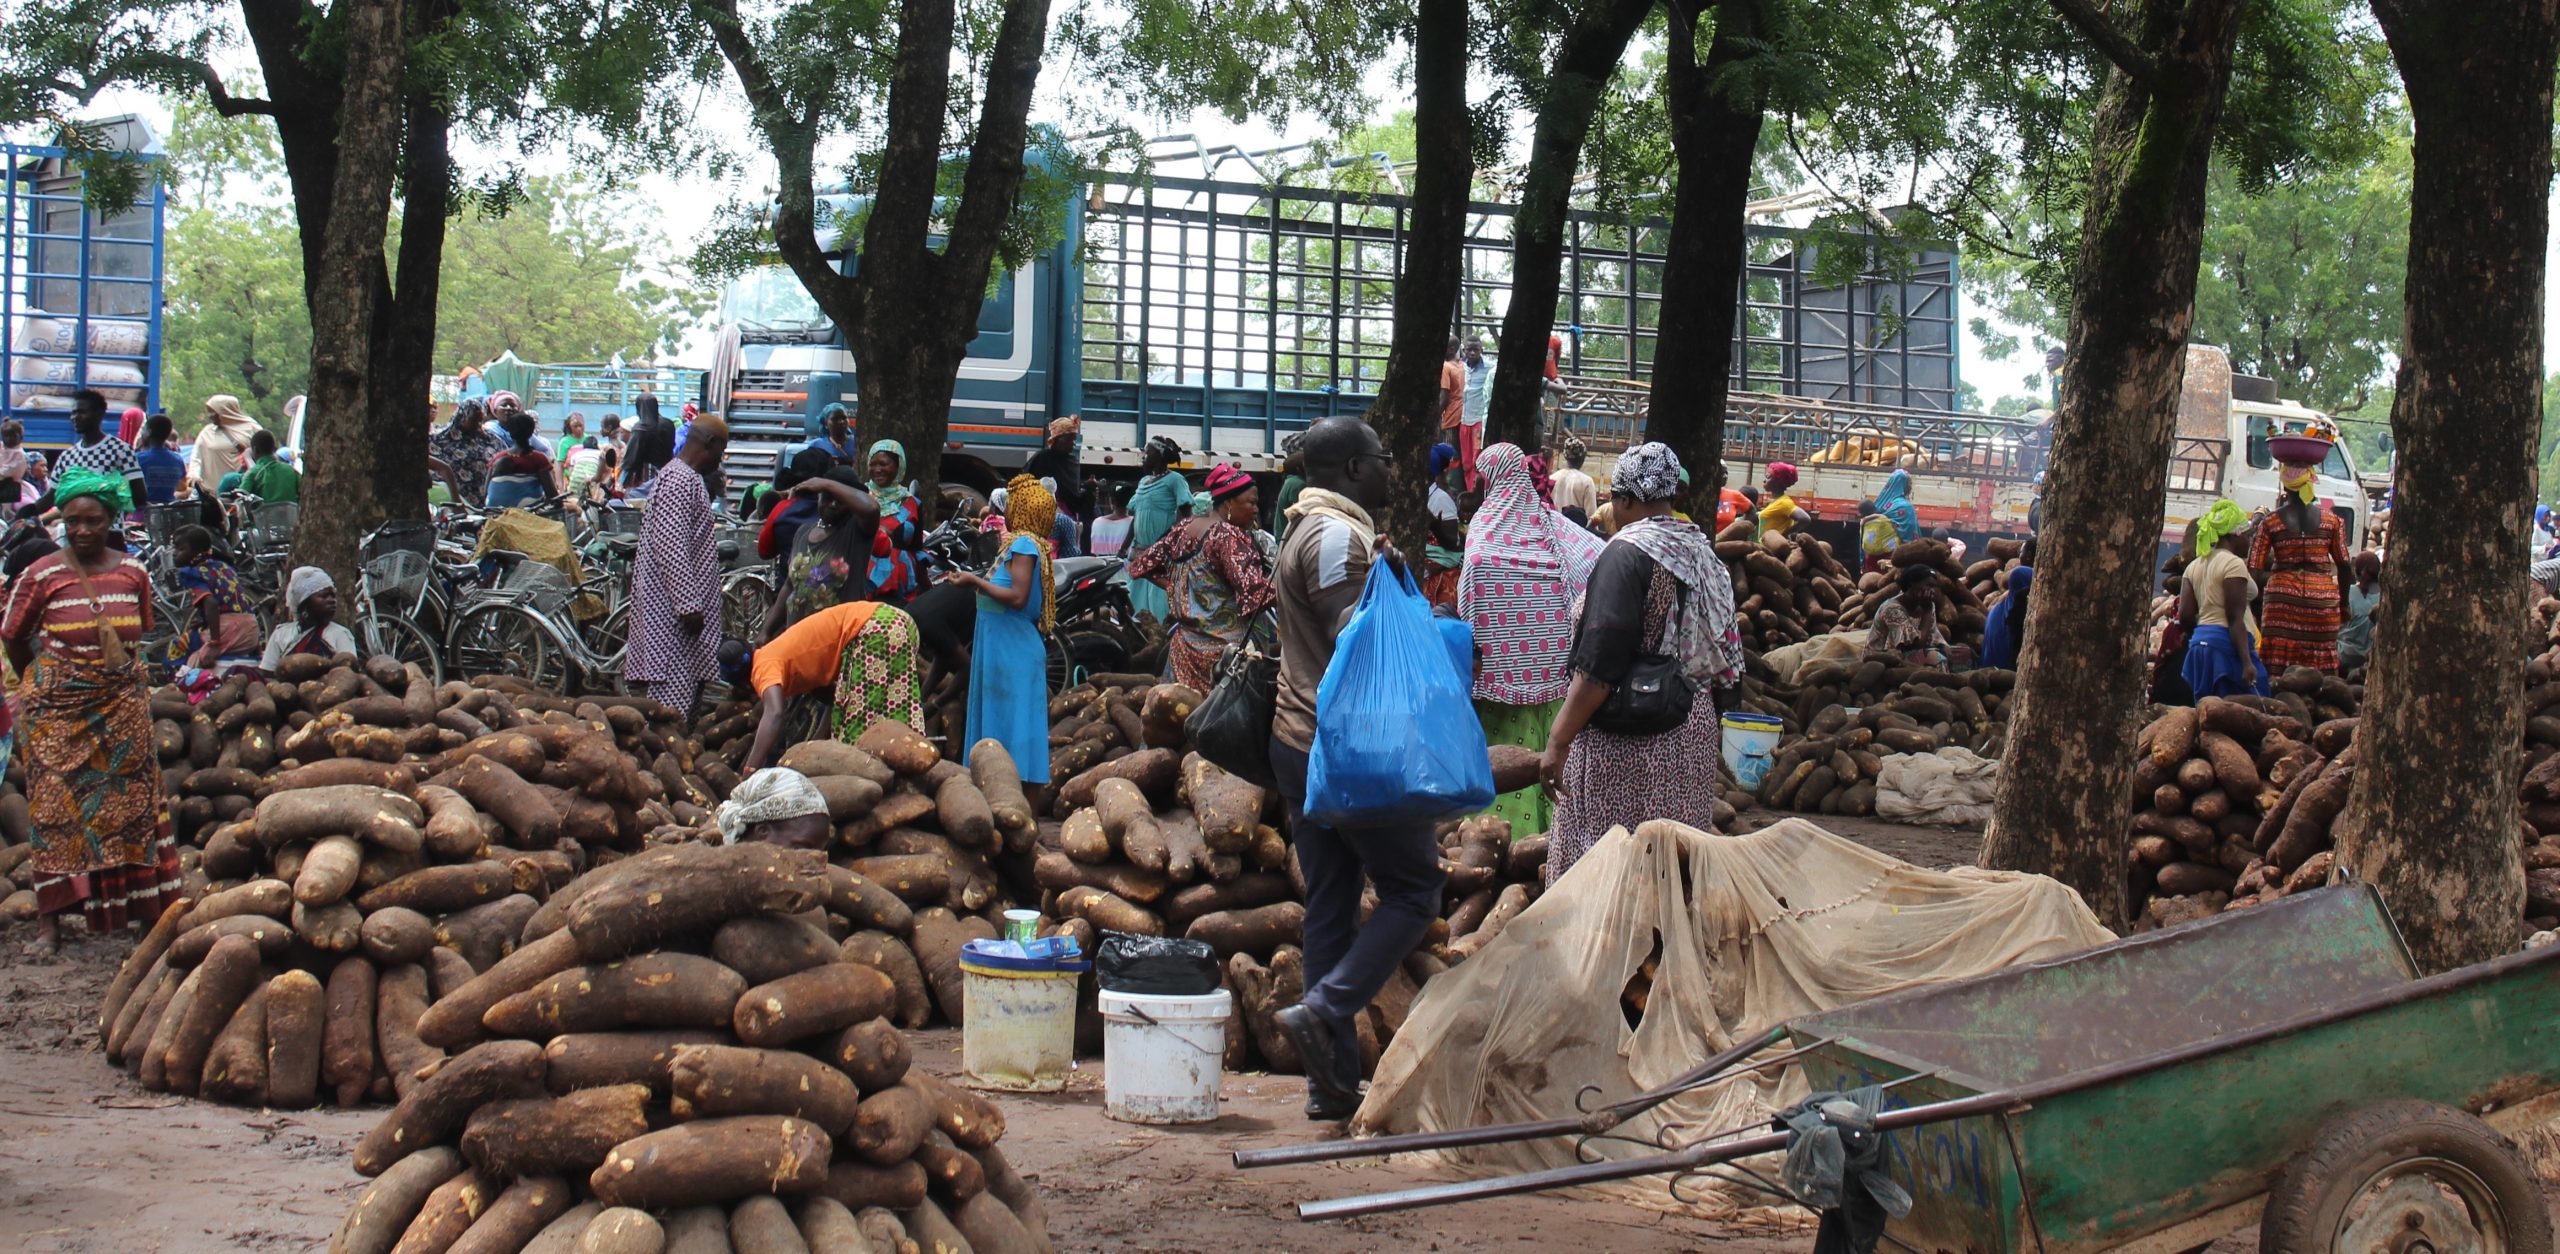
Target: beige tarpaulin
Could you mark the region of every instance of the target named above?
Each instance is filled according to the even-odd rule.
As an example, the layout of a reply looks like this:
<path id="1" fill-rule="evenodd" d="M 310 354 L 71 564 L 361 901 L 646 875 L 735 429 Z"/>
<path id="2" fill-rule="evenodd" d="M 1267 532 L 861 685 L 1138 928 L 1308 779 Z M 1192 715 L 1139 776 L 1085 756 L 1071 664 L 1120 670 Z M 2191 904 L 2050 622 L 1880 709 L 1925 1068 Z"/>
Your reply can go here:
<path id="1" fill-rule="evenodd" d="M 1598 1086 L 1586 1106 L 1605 1105 L 1669 1081 L 1754 1032 L 1789 1019 L 1908 987 L 2058 956 L 2113 939 L 2071 890 L 2045 877 L 1971 869 L 1933 872 L 1876 853 L 1797 818 L 1730 838 L 1663 821 L 1613 831 L 1477 956 L 1430 982 L 1383 1060 L 1352 1127 L 1362 1135 L 1438 1130 L 1571 1116 L 1581 1087 Z M 1679 1142 L 1761 1121 L 1806 1091 L 1792 1068 L 1685 1094 L 1619 1129 L 1643 1141 L 1675 1123 Z M 1571 1138 L 1445 1151 L 1432 1157 L 1468 1175 L 1494 1175 L 1574 1164 Z M 1645 1205 L 1713 1216 L 1766 1201 L 1746 1192 L 1684 1187 L 1685 1207 L 1656 1178 L 1601 1186 L 1598 1191 Z M 1648 1003 L 1632 1027 L 1620 998 L 1659 940 L 1661 957 Z M 1592 1156 L 1629 1157 L 1656 1151 L 1642 1145 L 1591 1140 Z"/>
<path id="2" fill-rule="evenodd" d="M 560 572 L 563 584 L 562 602 L 585 578 L 582 565 L 561 521 L 511 507 L 484 521 L 471 559 L 477 561 L 494 551 L 513 551 Z M 592 595 L 579 595 L 569 609 L 580 622 L 593 619 L 604 613 L 604 602 Z"/>

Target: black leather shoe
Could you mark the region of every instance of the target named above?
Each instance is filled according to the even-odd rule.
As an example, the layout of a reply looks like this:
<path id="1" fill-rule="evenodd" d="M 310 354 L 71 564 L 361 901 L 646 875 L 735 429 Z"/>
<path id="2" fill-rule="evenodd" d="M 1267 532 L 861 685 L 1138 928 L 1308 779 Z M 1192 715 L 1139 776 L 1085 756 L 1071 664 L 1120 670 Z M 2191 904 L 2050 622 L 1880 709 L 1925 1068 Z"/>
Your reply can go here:
<path id="1" fill-rule="evenodd" d="M 1282 1009 L 1274 1019 L 1297 1047 L 1306 1075 L 1315 1087 L 1315 1095 L 1347 1103 L 1354 1107 L 1358 1104 L 1358 1093 L 1342 1086 L 1337 1041 L 1333 1028 L 1307 1006 L 1302 1004 Z"/>
<path id="2" fill-rule="evenodd" d="M 1311 1091 L 1304 1108 L 1306 1117 L 1311 1121 L 1324 1122 L 1336 1122 L 1346 1120 L 1355 1114 L 1361 1103 L 1356 1099 L 1346 1099 L 1321 1090 Z"/>

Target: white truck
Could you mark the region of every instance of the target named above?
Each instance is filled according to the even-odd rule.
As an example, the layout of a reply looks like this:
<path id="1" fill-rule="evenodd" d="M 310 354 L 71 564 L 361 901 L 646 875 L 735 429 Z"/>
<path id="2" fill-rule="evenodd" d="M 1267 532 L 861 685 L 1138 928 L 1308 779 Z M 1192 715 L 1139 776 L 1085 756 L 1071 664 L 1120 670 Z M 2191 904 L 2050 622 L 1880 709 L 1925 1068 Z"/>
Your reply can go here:
<path id="1" fill-rule="evenodd" d="M 1838 544 L 1854 526 L 1859 502 L 1872 498 L 1898 464 L 1912 470 L 1912 499 L 1926 533 L 1944 529 L 1965 538 L 2027 534 L 2047 450 L 2050 414 L 2013 418 L 1871 406 L 1735 391 L 1730 400 L 1723 448 L 1730 484 L 1757 486 L 1771 462 L 1793 462 L 1801 473 L 1793 495 L 1817 513 L 1817 526 Z M 2160 536 L 2164 548 L 2181 542 L 2188 522 L 2224 496 L 2254 513 L 2275 506 L 2279 485 L 2268 437 L 2300 433 L 2323 414 L 2277 395 L 2273 381 L 2234 374 L 2225 349 L 2190 345 Z M 1570 430 L 1604 461 L 1643 429 L 1646 395 L 1642 385 L 1567 377 L 1550 423 L 1550 446 Z M 2343 442 L 2319 472 L 2321 497 L 2347 524 L 2351 551 L 2367 534 L 2368 497 Z"/>

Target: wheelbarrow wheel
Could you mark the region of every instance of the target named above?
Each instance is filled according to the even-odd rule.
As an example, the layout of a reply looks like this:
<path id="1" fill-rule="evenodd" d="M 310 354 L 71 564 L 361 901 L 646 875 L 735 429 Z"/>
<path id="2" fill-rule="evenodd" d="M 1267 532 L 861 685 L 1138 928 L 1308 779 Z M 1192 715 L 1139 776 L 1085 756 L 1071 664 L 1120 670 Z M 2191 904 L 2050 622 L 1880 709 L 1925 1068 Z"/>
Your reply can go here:
<path id="1" fill-rule="evenodd" d="M 2262 1254 L 2452 1254 L 2456 1250 L 2498 1254 L 2554 1254 L 2553 1227 L 2537 1180 L 2508 1141 L 2481 1120 L 2456 1108 L 2420 1101 L 2393 1101 L 2359 1109 L 2325 1124 L 2306 1151 L 2292 1159 L 2267 1197 L 2259 1243 Z"/>

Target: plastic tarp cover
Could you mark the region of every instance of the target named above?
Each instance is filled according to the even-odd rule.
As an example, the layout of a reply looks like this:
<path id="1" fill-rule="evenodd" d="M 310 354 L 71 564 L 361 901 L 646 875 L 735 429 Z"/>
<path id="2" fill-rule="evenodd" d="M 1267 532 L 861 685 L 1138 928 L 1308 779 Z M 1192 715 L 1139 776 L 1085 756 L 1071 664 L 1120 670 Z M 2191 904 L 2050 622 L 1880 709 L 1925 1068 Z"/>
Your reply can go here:
<path id="1" fill-rule="evenodd" d="M 2113 938 L 2070 889 L 2046 877 L 1966 868 L 1931 872 L 1869 850 L 1797 818 L 1742 836 L 1717 836 L 1664 820 L 1612 831 L 1481 953 L 1430 982 L 1382 1061 L 1352 1127 L 1360 1136 L 1431 1131 L 1571 1116 L 1583 1086 L 1597 1086 L 1586 1108 L 1621 1100 L 1672 1080 L 1744 1037 L 1791 1019 L 1906 988 L 2068 954 Z M 1809 1092 L 1800 1071 L 1790 1065 L 1682 1094 L 1618 1129 L 1632 1140 L 1590 1139 L 1584 1146 L 1597 1159 L 1659 1153 L 1649 1142 L 1672 1124 L 1675 1145 L 1731 1130 L 1753 1130 Z M 1765 1195 L 1712 1182 L 1689 1181 L 1676 1199 L 1660 1177 L 1595 1186 L 1592 1192 L 1649 1207 L 1715 1218 L 1769 1203 Z M 1441 1151 L 1427 1157 L 1472 1177 L 1575 1165 L 1575 1137 Z M 1621 996 L 1659 943 L 1660 960 L 1643 1013 L 1631 1021 Z"/>
<path id="2" fill-rule="evenodd" d="M 1886 755 L 1878 774 L 1875 804 L 1878 817 L 1894 821 L 1941 826 L 1983 826 L 1991 819 L 1999 763 L 1954 745 L 1929 754 Z"/>

